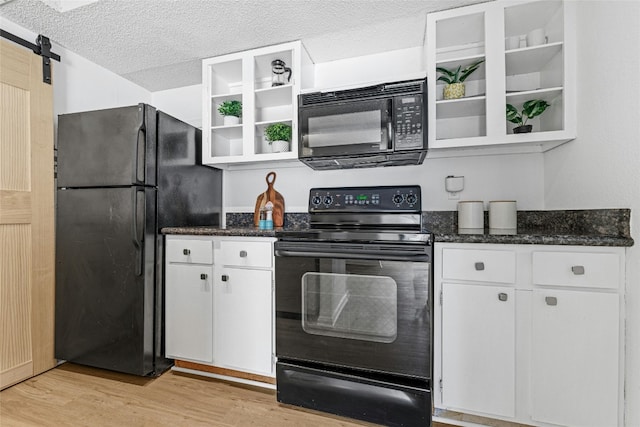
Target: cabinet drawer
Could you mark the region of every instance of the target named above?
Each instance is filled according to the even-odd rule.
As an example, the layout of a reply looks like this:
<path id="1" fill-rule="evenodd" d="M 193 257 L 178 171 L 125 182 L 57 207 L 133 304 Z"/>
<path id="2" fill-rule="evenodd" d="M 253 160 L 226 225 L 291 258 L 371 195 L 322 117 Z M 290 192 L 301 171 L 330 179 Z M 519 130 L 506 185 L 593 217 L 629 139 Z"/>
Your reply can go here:
<path id="1" fill-rule="evenodd" d="M 228 266 L 235 266 L 258 267 L 270 268 L 272 265 L 272 259 L 273 259 L 271 242 L 257 242 L 253 241 L 249 242 L 235 241 L 222 241 L 220 246 L 221 258 L 221 264 Z"/>
<path id="2" fill-rule="evenodd" d="M 213 253 L 212 242 L 208 240 L 172 239 L 173 240 L 167 240 L 166 249 L 166 258 L 167 262 L 180 263 L 209 264 L 213 264 Z"/>
<path id="3" fill-rule="evenodd" d="M 443 261 L 442 275 L 444 279 L 455 280 L 464 280 L 497 283 L 515 283 L 516 269 L 516 254 L 512 251 L 490 250 L 460 249 L 443 249 L 442 254 Z"/>
<path id="4" fill-rule="evenodd" d="M 532 256 L 533 280 L 534 285 L 545 285 L 568 286 L 617 289 L 620 282 L 620 259 L 617 254 L 607 253 L 554 252 L 534 252 Z"/>

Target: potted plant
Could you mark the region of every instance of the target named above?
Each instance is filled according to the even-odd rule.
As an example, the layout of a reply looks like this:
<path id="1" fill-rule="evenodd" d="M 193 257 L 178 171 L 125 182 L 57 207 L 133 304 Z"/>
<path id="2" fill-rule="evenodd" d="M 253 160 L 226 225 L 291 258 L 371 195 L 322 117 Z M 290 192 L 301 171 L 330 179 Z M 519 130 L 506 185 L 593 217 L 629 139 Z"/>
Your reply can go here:
<path id="1" fill-rule="evenodd" d="M 222 102 L 218 108 L 218 112 L 223 116 L 223 121 L 224 125 L 234 125 L 240 123 L 240 118 L 242 114 L 242 105 L 240 101 L 235 100 L 231 100 Z"/>
<path id="2" fill-rule="evenodd" d="M 292 129 L 290 125 L 283 123 L 273 123 L 268 126 L 265 130 L 265 137 L 270 145 L 272 146 L 272 152 L 284 152 L 289 151 L 289 144 L 291 140 L 292 134 Z"/>
<path id="3" fill-rule="evenodd" d="M 436 71 L 440 72 L 441 74 L 437 80 L 448 84 L 444 87 L 443 96 L 444 99 L 456 99 L 464 97 L 465 93 L 465 86 L 463 82 L 485 61 L 483 59 L 469 65 L 463 69 L 460 64 L 455 70 L 451 70 L 441 67 L 436 67 Z"/>
<path id="4" fill-rule="evenodd" d="M 517 125 L 513 130 L 514 133 L 528 133 L 532 131 L 532 125 L 527 125 L 526 122 L 530 119 L 542 114 L 550 104 L 543 100 L 537 99 L 526 101 L 523 105 L 522 111 L 520 114 L 514 106 L 510 104 L 506 104 L 506 117 L 508 121 Z"/>

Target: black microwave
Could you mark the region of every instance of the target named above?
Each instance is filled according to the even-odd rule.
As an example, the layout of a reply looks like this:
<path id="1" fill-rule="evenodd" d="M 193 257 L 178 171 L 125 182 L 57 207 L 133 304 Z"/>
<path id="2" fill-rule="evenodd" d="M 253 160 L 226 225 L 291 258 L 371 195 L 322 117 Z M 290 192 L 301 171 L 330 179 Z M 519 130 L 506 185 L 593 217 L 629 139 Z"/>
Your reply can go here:
<path id="1" fill-rule="evenodd" d="M 381 84 L 359 88 L 333 91 L 308 93 L 299 95 L 298 128 L 299 159 L 315 170 L 422 164 L 427 153 L 427 86 L 426 79 L 417 79 Z"/>

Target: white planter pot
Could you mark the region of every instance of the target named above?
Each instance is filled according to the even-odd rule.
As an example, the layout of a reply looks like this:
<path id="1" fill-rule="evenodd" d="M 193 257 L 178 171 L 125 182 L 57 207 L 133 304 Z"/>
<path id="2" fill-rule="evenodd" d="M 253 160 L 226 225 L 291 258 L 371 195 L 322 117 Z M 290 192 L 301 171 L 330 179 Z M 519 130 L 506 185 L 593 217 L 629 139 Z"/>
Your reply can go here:
<path id="1" fill-rule="evenodd" d="M 273 141 L 271 145 L 272 145 L 272 151 L 275 152 L 288 152 L 289 150 L 289 142 L 287 141 L 280 140 L 276 141 Z"/>
<path id="2" fill-rule="evenodd" d="M 261 151 L 259 152 L 264 153 L 271 153 L 272 151 L 272 147 L 269 141 L 267 141 L 264 137 L 261 142 L 261 148 L 260 146 Z"/>
<path id="3" fill-rule="evenodd" d="M 223 116 L 223 123 L 225 126 L 236 125 L 240 123 L 240 118 L 235 116 Z"/>

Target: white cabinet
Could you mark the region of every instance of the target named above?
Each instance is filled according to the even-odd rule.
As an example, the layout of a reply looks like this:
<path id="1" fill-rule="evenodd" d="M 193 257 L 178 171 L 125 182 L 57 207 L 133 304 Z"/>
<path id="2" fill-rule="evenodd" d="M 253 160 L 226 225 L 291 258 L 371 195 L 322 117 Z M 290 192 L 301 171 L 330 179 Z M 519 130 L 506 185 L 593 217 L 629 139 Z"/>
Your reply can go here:
<path id="1" fill-rule="evenodd" d="M 625 261 L 625 249 L 606 247 L 435 243 L 434 292 L 441 300 L 434 308 L 434 405 L 439 409 L 533 425 L 588 426 L 621 426 L 623 418 L 623 341 Z"/>
<path id="2" fill-rule="evenodd" d="M 217 258 L 220 268 L 216 269 L 214 319 L 215 365 L 223 367 L 268 376 L 274 376 L 273 361 L 275 352 L 273 346 L 274 335 L 273 278 L 273 247 L 272 239 L 237 238 L 232 240 L 219 238 L 216 245 Z"/>
<path id="3" fill-rule="evenodd" d="M 461 408 L 481 413 L 511 417 L 515 415 L 515 314 L 516 253 L 512 250 L 460 248 L 448 247 L 441 250 L 442 262 L 437 266 L 441 312 L 441 338 L 440 342 L 441 354 L 439 388 L 443 405 L 449 408 Z"/>
<path id="4" fill-rule="evenodd" d="M 515 413 L 515 292 L 513 287 L 490 286 L 475 284 L 462 284 L 445 282 L 442 286 L 442 352 L 441 385 L 442 401 L 445 406 L 452 408 L 463 408 L 482 413 L 513 417 Z"/>
<path id="5" fill-rule="evenodd" d="M 619 308 L 619 296 L 614 293 L 605 293 L 571 290 L 537 290 L 533 290 L 533 320 L 531 381 L 532 385 L 532 417 L 535 421 L 570 426 L 618 426 L 618 411 Z"/>
<path id="6" fill-rule="evenodd" d="M 213 271 L 212 244 L 211 240 L 180 239 L 167 239 L 166 250 L 165 285 L 165 349 L 167 357 L 205 362 L 212 362 L 213 358 Z"/>
<path id="7" fill-rule="evenodd" d="M 543 1 L 497 1 L 434 13 L 427 15 L 426 57 L 429 91 L 429 148 L 436 152 L 440 149 L 481 148 L 498 152 L 542 152 L 576 137 L 575 5 L 561 0 Z M 506 104 L 511 104 L 521 111 L 524 101 L 541 98 L 551 105 L 545 112 L 527 123 L 533 125 L 533 133 L 513 134 L 514 125 L 506 120 Z M 463 68 L 479 60 L 485 61 L 465 82 L 466 92 L 464 97 L 457 99 L 443 99 L 444 82 L 437 80 L 439 76 L 436 66 L 454 70 L 459 66 Z"/>
<path id="8" fill-rule="evenodd" d="M 619 399 L 621 395 L 619 390 L 620 322 L 621 297 L 617 291 L 623 286 L 620 280 L 624 273 L 620 254 L 595 250 L 591 253 L 572 251 L 533 251 L 532 342 L 531 372 L 532 390 L 532 418 L 537 421 L 560 425 L 599 426 L 618 426 Z"/>
<path id="9" fill-rule="evenodd" d="M 274 366 L 274 337 L 273 238 L 257 237 L 196 236 L 166 236 L 166 356 L 177 359 L 175 369 L 258 384 L 271 383 L 275 375 Z"/>
<path id="10" fill-rule="evenodd" d="M 307 52 L 301 42 L 296 41 L 203 60 L 203 163 L 223 167 L 241 163 L 293 159 L 297 159 L 297 96 L 302 88 L 313 86 L 313 65 Z M 275 153 L 265 139 L 264 134 L 266 127 L 273 123 L 284 123 L 292 126 L 292 140 L 288 151 Z M 242 119 L 240 124 L 225 125 L 218 109 L 221 103 L 234 100 L 242 102 Z M 284 61 L 287 67 L 291 69 L 291 78 L 285 85 L 272 86 L 272 68 L 271 63 L 275 60 Z"/>
<path id="11" fill-rule="evenodd" d="M 273 337 L 272 322 L 272 276 L 271 271 L 223 267 L 216 271 L 215 288 L 215 317 L 214 321 L 215 361 L 216 365 L 227 368 L 271 376 L 273 372 L 272 360 L 273 350 L 272 341 Z"/>

